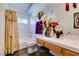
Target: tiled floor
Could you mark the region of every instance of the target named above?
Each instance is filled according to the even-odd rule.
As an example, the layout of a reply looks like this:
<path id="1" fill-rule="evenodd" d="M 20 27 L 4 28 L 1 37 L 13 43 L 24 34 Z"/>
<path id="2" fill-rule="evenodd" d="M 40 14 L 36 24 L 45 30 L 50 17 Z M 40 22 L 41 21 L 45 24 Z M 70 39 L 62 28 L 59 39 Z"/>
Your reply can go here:
<path id="1" fill-rule="evenodd" d="M 28 52 L 27 52 L 27 48 L 20 50 L 14 53 L 13 55 L 7 55 L 7 56 L 55 56 L 51 54 L 47 51 L 46 48 L 39 48 L 37 47 L 38 48 L 37 51 L 31 54 L 28 54 Z M 45 49 L 45 50 L 44 50 Z"/>

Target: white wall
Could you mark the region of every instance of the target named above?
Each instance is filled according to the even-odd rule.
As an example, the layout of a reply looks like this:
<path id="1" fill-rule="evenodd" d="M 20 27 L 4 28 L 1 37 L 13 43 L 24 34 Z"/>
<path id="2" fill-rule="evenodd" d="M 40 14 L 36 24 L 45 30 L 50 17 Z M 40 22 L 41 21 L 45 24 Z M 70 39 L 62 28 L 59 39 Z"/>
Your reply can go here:
<path id="1" fill-rule="evenodd" d="M 74 14 L 75 12 L 79 12 L 79 4 L 78 4 L 76 9 L 73 8 L 72 4 L 69 4 L 69 7 L 70 9 L 68 13 L 65 9 L 65 4 L 60 5 L 62 6 L 56 7 L 56 19 L 60 20 L 64 27 L 64 33 L 71 32 L 71 33 L 75 33 L 79 34 L 79 29 L 74 29 L 74 24 L 73 26 L 74 21 L 73 23 L 74 19 Z"/>
<path id="2" fill-rule="evenodd" d="M 55 19 L 56 18 L 55 11 L 55 6 L 52 6 L 52 4 L 47 4 L 44 9 L 45 14 L 47 17 Z"/>
<path id="3" fill-rule="evenodd" d="M 0 4 L 0 55 L 4 55 L 4 44 L 5 40 L 4 42 L 5 36 L 5 20 L 4 15 L 5 17 L 4 11 L 5 13 L 5 8 L 4 4 Z"/>

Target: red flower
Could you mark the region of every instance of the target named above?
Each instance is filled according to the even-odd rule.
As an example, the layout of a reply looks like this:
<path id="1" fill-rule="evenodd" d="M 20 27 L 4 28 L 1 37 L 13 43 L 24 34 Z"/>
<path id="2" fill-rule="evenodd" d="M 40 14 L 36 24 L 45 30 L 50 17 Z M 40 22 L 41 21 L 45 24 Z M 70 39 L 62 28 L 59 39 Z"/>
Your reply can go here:
<path id="1" fill-rule="evenodd" d="M 53 26 L 56 26 L 58 23 L 54 21 L 50 23 L 52 27 Z"/>

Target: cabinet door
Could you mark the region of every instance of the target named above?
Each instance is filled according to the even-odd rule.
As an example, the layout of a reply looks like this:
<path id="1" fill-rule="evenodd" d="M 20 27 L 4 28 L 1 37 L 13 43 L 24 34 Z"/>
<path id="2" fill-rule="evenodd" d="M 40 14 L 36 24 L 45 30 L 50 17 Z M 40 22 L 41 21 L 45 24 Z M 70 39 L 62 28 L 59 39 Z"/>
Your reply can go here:
<path id="1" fill-rule="evenodd" d="M 40 39 L 35 40 L 37 41 L 37 44 L 44 45 L 44 41 Z"/>
<path id="2" fill-rule="evenodd" d="M 45 42 L 45 47 L 46 47 L 52 51 L 56 53 L 61 54 L 61 47 L 55 45 L 50 43 Z"/>
<path id="3" fill-rule="evenodd" d="M 64 56 L 79 56 L 79 54 L 76 53 L 69 50 L 66 50 L 65 48 L 64 52 Z"/>

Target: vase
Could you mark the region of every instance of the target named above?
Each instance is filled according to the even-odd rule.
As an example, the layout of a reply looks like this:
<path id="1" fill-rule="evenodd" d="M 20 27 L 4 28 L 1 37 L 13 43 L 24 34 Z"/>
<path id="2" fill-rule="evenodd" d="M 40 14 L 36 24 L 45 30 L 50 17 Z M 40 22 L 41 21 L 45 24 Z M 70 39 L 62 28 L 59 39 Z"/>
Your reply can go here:
<path id="1" fill-rule="evenodd" d="M 47 27 L 45 32 L 45 36 L 50 37 L 51 35 L 50 36 L 51 32 L 51 28 L 49 27 Z"/>
<path id="2" fill-rule="evenodd" d="M 56 38 L 60 38 L 60 32 L 58 31 L 56 31 Z"/>
<path id="3" fill-rule="evenodd" d="M 55 26 L 53 26 L 53 30 L 54 34 L 56 33 Z"/>

